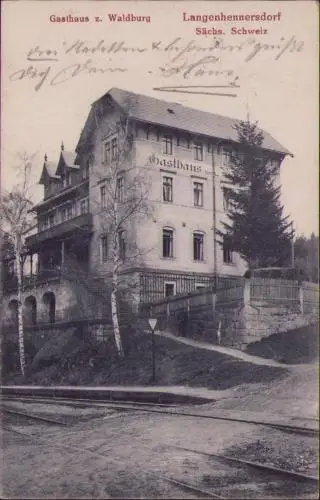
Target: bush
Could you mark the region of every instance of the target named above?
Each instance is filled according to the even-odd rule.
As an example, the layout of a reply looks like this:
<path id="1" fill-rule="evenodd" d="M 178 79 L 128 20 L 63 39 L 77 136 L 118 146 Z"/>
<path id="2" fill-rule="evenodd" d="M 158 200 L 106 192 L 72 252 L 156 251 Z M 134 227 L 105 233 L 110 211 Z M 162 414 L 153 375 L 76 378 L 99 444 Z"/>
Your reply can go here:
<path id="1" fill-rule="evenodd" d="M 1 367 L 2 373 L 2 377 L 12 373 L 20 371 L 20 363 L 19 346 L 17 341 L 10 340 L 5 338 L 2 343 L 2 363 Z M 24 343 L 25 347 L 25 352 L 26 366 L 28 367 L 32 362 L 32 360 L 35 355 L 37 351 L 33 343 L 30 339 L 26 338 Z"/>
<path id="2" fill-rule="evenodd" d="M 282 279 L 300 281 L 310 281 L 310 278 L 304 270 L 299 268 L 285 267 L 271 267 L 269 268 L 258 268 L 246 271 L 244 275 L 245 278 L 256 277 L 266 278 L 273 279 Z"/>
<path id="3" fill-rule="evenodd" d="M 319 335 L 318 324 L 314 324 L 298 328 L 285 332 L 274 334 L 264 338 L 257 342 L 250 344 L 246 347 L 246 352 L 250 354 L 259 356 L 263 358 L 270 358 L 275 359 L 287 364 L 296 364 L 313 362 L 318 359 L 319 347 Z"/>

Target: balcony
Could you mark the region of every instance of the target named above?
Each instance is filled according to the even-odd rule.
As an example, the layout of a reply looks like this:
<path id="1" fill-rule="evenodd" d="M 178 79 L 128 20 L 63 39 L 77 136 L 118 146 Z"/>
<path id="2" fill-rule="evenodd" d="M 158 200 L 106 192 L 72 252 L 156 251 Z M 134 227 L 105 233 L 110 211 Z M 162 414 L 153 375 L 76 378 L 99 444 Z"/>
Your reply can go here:
<path id="1" fill-rule="evenodd" d="M 43 200 L 36 204 L 33 208 L 38 211 L 53 205 L 64 200 L 64 199 L 69 200 L 75 195 L 79 195 L 83 197 L 88 195 L 89 183 L 89 178 L 83 180 L 79 183 L 75 184 L 71 186 L 63 187 L 56 192 L 51 194 Z"/>
<path id="2" fill-rule="evenodd" d="M 83 232 L 87 234 L 91 232 L 93 222 L 91 213 L 86 213 L 81 215 L 63 222 L 57 225 L 51 227 L 45 230 L 39 232 L 31 236 L 26 239 L 26 244 L 30 249 L 36 247 L 43 242 L 48 241 L 52 239 L 63 238 L 71 234 L 76 233 Z"/>
<path id="3" fill-rule="evenodd" d="M 36 274 L 32 275 L 23 276 L 22 287 L 24 289 L 28 289 L 40 284 L 61 279 L 62 272 L 61 268 L 57 268 L 51 269 L 45 269 Z M 3 292 L 6 293 L 16 292 L 18 287 L 17 276 L 6 276 L 3 281 Z"/>

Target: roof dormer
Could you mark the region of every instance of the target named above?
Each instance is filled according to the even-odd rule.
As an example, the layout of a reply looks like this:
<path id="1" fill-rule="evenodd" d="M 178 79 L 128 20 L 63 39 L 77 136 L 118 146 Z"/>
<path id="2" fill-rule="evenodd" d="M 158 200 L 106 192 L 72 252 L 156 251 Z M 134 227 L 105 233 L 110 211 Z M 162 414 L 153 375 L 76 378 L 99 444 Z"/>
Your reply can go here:
<path id="1" fill-rule="evenodd" d="M 60 156 L 59 158 L 57 167 L 56 174 L 60 176 L 65 175 L 66 171 L 70 169 L 79 170 L 79 165 L 75 164 L 77 154 L 74 152 L 65 151 L 63 142 L 62 141 L 61 148 Z"/>
<path id="2" fill-rule="evenodd" d="M 59 174 L 58 176 L 56 172 L 57 168 L 56 163 L 48 161 L 47 154 L 45 154 L 44 159 L 44 161 L 41 176 L 39 182 L 39 184 L 46 185 L 51 179 L 60 180 Z"/>

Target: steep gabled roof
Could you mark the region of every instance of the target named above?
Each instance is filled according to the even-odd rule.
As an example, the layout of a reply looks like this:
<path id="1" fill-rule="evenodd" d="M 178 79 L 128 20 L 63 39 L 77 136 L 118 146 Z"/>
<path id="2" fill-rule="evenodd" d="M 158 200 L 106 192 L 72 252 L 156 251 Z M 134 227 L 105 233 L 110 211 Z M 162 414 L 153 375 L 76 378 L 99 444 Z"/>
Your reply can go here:
<path id="1" fill-rule="evenodd" d="M 61 175 L 63 168 L 68 167 L 68 168 L 79 169 L 79 165 L 75 164 L 76 156 L 77 156 L 75 152 L 71 152 L 62 150 L 60 154 L 60 155 L 57 167 L 56 172 L 57 175 Z"/>
<path id="2" fill-rule="evenodd" d="M 57 167 L 56 163 L 52 162 L 45 161 L 43 165 L 43 167 L 41 175 L 39 182 L 39 184 L 44 184 L 44 179 L 46 174 L 50 179 L 54 179 L 59 180 L 60 178 L 56 173 Z"/>
<path id="3" fill-rule="evenodd" d="M 88 136 L 95 125 L 94 111 L 99 108 L 100 104 L 105 100 L 109 98 L 133 119 L 138 121 L 145 122 L 156 125 L 163 125 L 175 129 L 186 131 L 192 133 L 234 142 L 238 142 L 237 132 L 233 127 L 240 120 L 184 106 L 180 104 L 166 101 L 116 88 L 113 88 L 93 103 L 93 104 L 78 143 L 77 149 L 82 142 L 86 142 Z M 291 153 L 274 139 L 268 132 L 263 131 L 264 137 L 263 148 L 272 151 L 286 155 Z"/>
<path id="4" fill-rule="evenodd" d="M 79 166 L 75 164 L 76 157 L 76 153 L 75 152 L 63 151 L 62 150 L 61 155 L 66 165 L 67 166 L 73 168 L 79 168 Z"/>

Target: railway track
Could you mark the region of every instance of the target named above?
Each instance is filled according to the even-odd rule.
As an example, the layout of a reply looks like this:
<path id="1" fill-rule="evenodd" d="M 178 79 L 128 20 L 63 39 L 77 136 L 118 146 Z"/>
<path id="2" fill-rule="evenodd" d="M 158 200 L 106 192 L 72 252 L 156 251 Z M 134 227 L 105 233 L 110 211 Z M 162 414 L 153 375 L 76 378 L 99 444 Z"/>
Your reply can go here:
<path id="1" fill-rule="evenodd" d="M 237 417 L 225 416 L 211 414 L 195 413 L 188 411 L 177 410 L 177 406 L 173 405 L 166 405 L 158 403 L 138 403 L 129 401 L 121 402 L 114 402 L 90 399 L 60 398 L 48 398 L 29 396 L 31 397 L 15 397 L 3 396 L 3 401 L 7 401 L 30 402 L 48 404 L 65 404 L 77 406 L 100 407 L 131 411 L 139 411 L 164 414 L 172 416 L 173 415 L 184 417 L 226 421 L 263 426 L 280 430 L 286 432 L 314 437 L 319 437 L 319 428 L 314 428 L 288 424 L 258 420 L 245 419 Z"/>
<path id="2" fill-rule="evenodd" d="M 81 448 L 73 446 L 68 446 L 55 443 L 54 444 L 50 441 L 44 439 L 36 435 L 21 431 L 5 425 L 1 427 L 7 431 L 23 437 L 51 447 L 80 452 L 86 455 L 88 454 L 95 456 L 103 457 L 109 462 L 114 463 L 118 465 L 120 464 L 127 465 L 118 460 L 112 459 L 105 454 L 100 453 L 96 451 L 92 451 L 86 448 Z M 201 498 L 205 497 L 222 499 L 223 497 L 212 492 L 200 488 L 193 484 L 170 477 L 153 473 L 147 472 L 148 476 L 153 479 L 157 479 L 174 485 L 180 489 L 184 490 L 188 490 L 194 492 L 200 496 Z"/>
<path id="3" fill-rule="evenodd" d="M 216 454 L 196 449 L 165 445 L 166 449 L 176 449 L 184 452 L 207 457 L 209 459 L 226 464 L 227 470 L 231 469 L 231 475 L 235 467 L 243 472 L 248 469 L 252 471 L 258 470 L 264 477 L 263 487 L 274 482 L 274 478 L 277 478 L 277 489 L 278 495 L 272 498 L 278 498 L 283 495 L 282 490 L 286 490 L 289 484 L 291 489 L 295 482 L 308 490 L 303 498 L 316 498 L 313 494 L 317 492 L 316 488 L 319 482 L 317 477 L 307 475 L 269 466 L 263 464 L 232 457 L 227 456 L 220 454 Z M 231 489 L 229 485 L 230 474 L 227 473 L 222 481 L 213 489 L 206 487 L 203 483 L 203 478 L 196 478 L 192 475 L 193 482 L 188 481 L 180 478 L 157 474 L 153 472 L 147 471 L 145 473 L 150 479 L 164 481 L 173 485 L 181 490 L 187 490 L 192 492 L 199 498 L 214 498 L 226 500 L 230 498 L 265 498 L 267 497 L 243 496 L 238 496 L 242 486 L 236 486 L 238 493 L 235 497 L 233 491 L 234 485 L 233 483 Z M 4 429 L 11 432 L 45 445 L 52 447 L 80 453 L 83 455 L 90 455 L 102 457 L 108 462 L 124 466 L 128 465 L 117 459 L 113 459 L 104 453 L 98 451 L 71 445 L 65 445 L 61 443 L 54 443 L 42 437 L 15 429 L 7 426 L 3 426 Z M 215 477 L 216 467 L 212 467 L 212 479 L 216 479 Z M 243 487 L 246 494 L 246 485 Z M 296 498 L 301 498 L 303 497 L 298 495 Z"/>
<path id="4" fill-rule="evenodd" d="M 189 452 L 206 456 L 215 459 L 242 465 L 249 467 L 258 469 L 271 473 L 286 476 L 290 478 L 301 479 L 305 481 L 309 481 L 312 483 L 318 483 L 319 479 L 317 477 L 288 470 L 259 463 L 242 459 L 214 453 L 208 452 L 201 450 L 193 449 L 177 446 L 174 448 Z"/>
<path id="5" fill-rule="evenodd" d="M 7 408 L 3 406 L 2 407 L 2 411 L 10 415 L 14 415 L 27 418 L 28 419 L 34 420 L 38 421 L 52 424 L 62 426 L 68 426 L 69 424 L 60 420 L 58 420 L 37 415 L 12 409 Z"/>

